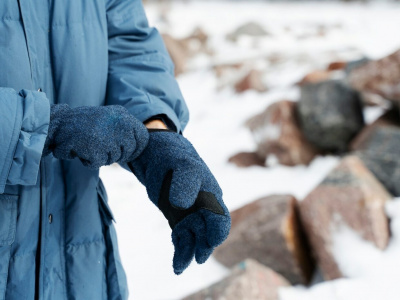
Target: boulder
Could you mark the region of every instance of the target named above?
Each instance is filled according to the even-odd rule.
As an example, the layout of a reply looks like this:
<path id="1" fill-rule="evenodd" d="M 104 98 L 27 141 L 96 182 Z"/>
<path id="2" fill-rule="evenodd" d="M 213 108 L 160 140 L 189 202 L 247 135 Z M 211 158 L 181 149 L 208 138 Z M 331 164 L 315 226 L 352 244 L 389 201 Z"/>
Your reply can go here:
<path id="1" fill-rule="evenodd" d="M 346 156 L 340 163 L 300 204 L 300 215 L 316 259 L 325 279 L 329 280 L 340 278 L 342 274 L 332 252 L 332 235 L 336 226 L 344 224 L 356 231 L 362 238 L 373 243 L 378 249 L 385 249 L 389 240 L 389 232 L 388 219 L 385 213 L 385 202 L 393 198 L 357 156 Z"/>
<path id="2" fill-rule="evenodd" d="M 208 35 L 200 28 L 196 28 L 191 35 L 184 38 L 180 39 L 175 38 L 168 34 L 161 34 L 169 54 L 175 66 L 175 74 L 176 76 L 186 71 L 186 67 L 188 59 L 201 52 L 202 53 L 211 54 L 207 47 Z"/>
<path id="3" fill-rule="evenodd" d="M 336 80 L 332 80 L 311 84 L 301 85 L 301 96 L 297 109 L 300 126 L 307 140 L 322 151 L 335 152 L 345 152 L 348 148 L 348 144 L 363 127 L 364 123 L 362 104 L 359 93 L 345 85 L 342 81 Z"/>
<path id="4" fill-rule="evenodd" d="M 364 91 L 378 94 L 384 98 L 391 100 L 398 105 L 400 105 L 400 49 L 394 53 L 377 61 L 372 61 L 352 70 L 349 75 L 349 82 L 354 88 L 360 91 Z"/>
<path id="5" fill-rule="evenodd" d="M 332 79 L 332 72 L 328 70 L 315 70 L 305 75 L 298 83 L 300 86 L 308 84 L 321 82 L 326 81 Z"/>
<path id="6" fill-rule="evenodd" d="M 302 164 L 308 165 L 318 153 L 317 149 L 310 143 L 306 140 L 299 127 L 296 115 L 296 103 L 291 101 L 284 100 L 271 105 L 263 112 L 253 117 L 246 122 L 246 126 L 251 130 L 254 139 L 257 145 L 257 155 L 265 160 L 271 155 L 274 155 L 278 160 L 280 164 L 291 166 Z"/>
<path id="7" fill-rule="evenodd" d="M 186 67 L 187 61 L 189 57 L 189 52 L 188 48 L 186 44 L 179 40 L 174 38 L 168 34 L 163 34 L 162 36 L 166 47 L 175 67 L 175 75 L 178 75 L 184 72 Z"/>
<path id="8" fill-rule="evenodd" d="M 354 69 L 356 69 L 366 64 L 371 61 L 369 58 L 365 57 L 361 58 L 356 60 L 350 61 L 346 63 L 345 72 L 348 76 Z"/>
<path id="9" fill-rule="evenodd" d="M 265 165 L 265 159 L 261 158 L 256 152 L 240 152 L 230 157 L 228 161 L 235 164 L 236 166 L 241 167 L 260 166 L 264 167 Z"/>
<path id="10" fill-rule="evenodd" d="M 244 24 L 240 26 L 233 32 L 227 35 L 227 39 L 235 42 L 240 37 L 244 35 L 246 36 L 257 37 L 262 37 L 267 36 L 270 34 L 259 24 L 254 22 L 250 22 Z"/>
<path id="11" fill-rule="evenodd" d="M 254 90 L 259 92 L 263 92 L 267 91 L 267 88 L 264 83 L 262 77 L 263 76 L 262 72 L 253 69 L 249 72 L 240 80 L 235 84 L 235 90 L 237 93 L 241 93 L 246 91 L 249 90 Z"/>
<path id="12" fill-rule="evenodd" d="M 327 70 L 329 71 L 344 70 L 346 68 L 347 64 L 346 62 L 342 61 L 336 61 L 332 62 L 328 65 Z"/>
<path id="13" fill-rule="evenodd" d="M 278 288 L 291 285 L 281 275 L 251 259 L 247 259 L 233 268 L 229 276 L 205 289 L 184 298 L 183 300 L 204 300 L 206 299 L 219 300 L 279 300 Z"/>
<path id="14" fill-rule="evenodd" d="M 365 127 L 361 132 L 354 140 L 351 145 L 351 149 L 360 157 L 368 168 L 394 196 L 399 197 L 400 195 L 400 126 L 400 117 L 397 110 L 393 110 L 388 112 L 373 123 Z"/>
<path id="15" fill-rule="evenodd" d="M 225 242 L 214 251 L 214 255 L 217 260 L 226 266 L 230 267 L 247 258 L 252 258 L 279 273 L 293 284 L 301 283 L 306 284 L 310 281 L 314 266 L 310 256 L 307 242 L 303 233 L 301 225 L 299 221 L 296 206 L 296 199 L 288 195 L 277 195 L 262 198 L 234 211 L 231 213 L 232 223 L 230 234 Z"/>

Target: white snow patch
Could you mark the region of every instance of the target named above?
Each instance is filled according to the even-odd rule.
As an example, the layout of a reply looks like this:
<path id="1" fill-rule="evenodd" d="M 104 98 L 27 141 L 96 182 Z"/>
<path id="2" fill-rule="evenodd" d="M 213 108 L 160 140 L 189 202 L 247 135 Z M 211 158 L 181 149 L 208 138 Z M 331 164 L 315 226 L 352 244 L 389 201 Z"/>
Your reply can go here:
<path id="1" fill-rule="evenodd" d="M 250 133 L 243 125 L 247 119 L 265 110 L 268 105 L 283 99 L 299 100 L 299 88 L 293 85 L 307 73 L 316 69 L 323 69 L 332 61 L 358 59 L 365 55 L 374 58 L 379 58 L 400 48 L 400 39 L 398 33 L 400 26 L 400 6 L 392 3 L 368 4 L 323 3 L 313 2 L 308 3 L 230 2 L 219 1 L 199 2 L 183 1 L 174 3 L 164 0 L 164 7 L 171 7 L 166 19 L 160 16 L 159 6 L 152 4 L 148 6 L 147 11 L 151 24 L 176 37 L 183 37 L 191 33 L 196 27 L 200 27 L 210 35 L 210 49 L 216 53 L 212 56 L 201 55 L 194 57 L 189 66 L 191 71 L 179 76 L 179 83 L 191 113 L 191 120 L 184 134 L 193 144 L 216 176 L 224 192 L 224 201 L 231 210 L 242 206 L 258 198 L 274 194 L 292 194 L 301 200 L 314 188 L 339 161 L 338 157 L 318 157 L 308 166 L 286 167 L 278 165 L 271 168 L 254 167 L 242 169 L 227 163 L 228 158 L 240 151 L 254 151 L 255 145 Z M 202 265 L 193 264 L 180 276 L 174 275 L 172 267 L 173 248 L 169 227 L 163 216 L 147 197 L 145 190 L 133 175 L 121 168 L 112 166 L 101 169 L 101 176 L 104 181 L 115 217 L 121 256 L 127 275 L 131 299 L 150 300 L 178 299 L 221 279 L 228 274 L 228 270 L 219 264 L 212 258 Z M 338 300 L 400 299 L 400 237 L 400 205 L 389 204 L 388 212 L 393 218 L 392 226 L 393 237 L 387 250 L 381 253 L 345 229 L 335 240 L 339 258 L 350 278 L 317 284 L 310 289 L 298 287 L 282 290 L 282 300 Z M 211 67 L 217 64 L 242 61 L 264 72 L 264 78 L 269 90 L 264 93 L 250 91 L 237 95 L 231 87 L 222 87 Z M 253 39 L 246 37 L 240 38 L 238 43 L 229 42 L 225 36 L 248 21 L 257 22 L 271 34 L 264 38 Z M 376 118 L 376 112 L 366 111 L 368 121 Z"/>

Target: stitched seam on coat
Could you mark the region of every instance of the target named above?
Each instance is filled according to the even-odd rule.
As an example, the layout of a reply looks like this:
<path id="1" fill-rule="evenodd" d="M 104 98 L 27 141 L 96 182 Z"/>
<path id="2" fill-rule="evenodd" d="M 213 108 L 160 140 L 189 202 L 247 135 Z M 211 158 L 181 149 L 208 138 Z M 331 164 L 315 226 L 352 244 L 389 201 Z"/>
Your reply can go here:
<path id="1" fill-rule="evenodd" d="M 88 20 L 90 21 L 84 20 L 86 21 L 78 21 L 66 22 L 60 23 L 62 22 L 57 23 L 57 22 L 52 24 L 51 27 L 52 28 L 59 28 L 72 26 L 81 25 L 89 25 L 97 23 L 98 25 L 98 21 L 96 20 Z"/>
<path id="2" fill-rule="evenodd" d="M 89 246 L 96 243 L 104 242 L 104 238 L 101 238 L 93 241 L 82 243 L 71 243 L 67 245 L 66 244 L 66 248 L 72 247 L 75 248 L 84 246 L 86 246 L 84 247 Z"/>
<path id="3" fill-rule="evenodd" d="M 4 186 L 2 183 L 0 186 L 3 187 L 6 185 L 8 176 L 10 172 L 13 160 L 13 157 L 16 150 L 18 144 L 19 134 L 22 128 L 22 122 L 24 113 L 22 105 L 23 105 L 22 100 L 22 96 L 18 95 L 17 94 L 18 100 L 17 102 L 16 100 L 17 110 L 17 116 L 20 109 L 22 110 L 20 120 L 17 119 L 19 118 L 15 118 L 15 122 L 13 127 L 13 131 L 5 160 L 5 162 L 9 161 L 9 166 L 3 166 L 7 169 L 4 175 L 4 182 Z M 11 149 L 11 147 L 14 141 L 15 141 L 14 149 Z M 18 120 L 20 124 L 19 127 L 18 125 L 17 127 Z M 0 178 L 0 182 L 1 180 L 2 182 L 3 178 Z"/>

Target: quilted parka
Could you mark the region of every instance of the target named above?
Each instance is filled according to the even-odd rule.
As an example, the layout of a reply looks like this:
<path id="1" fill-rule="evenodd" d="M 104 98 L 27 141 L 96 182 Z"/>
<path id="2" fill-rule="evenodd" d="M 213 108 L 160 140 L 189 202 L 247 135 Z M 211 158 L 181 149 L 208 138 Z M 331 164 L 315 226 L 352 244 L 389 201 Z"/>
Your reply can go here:
<path id="1" fill-rule="evenodd" d="M 0 300 L 74 300 L 128 299 L 126 277 L 120 260 L 112 214 L 107 203 L 107 195 L 98 173 L 83 166 L 78 159 L 61 161 L 52 156 L 42 157 L 43 146 L 46 139 L 49 121 L 50 103 L 66 103 L 73 107 L 81 106 L 122 105 L 139 120 L 144 121 L 155 115 L 165 115 L 176 127 L 178 131 L 183 130 L 188 120 L 188 110 L 173 75 L 173 65 L 157 30 L 149 26 L 140 0 L 0 0 Z"/>

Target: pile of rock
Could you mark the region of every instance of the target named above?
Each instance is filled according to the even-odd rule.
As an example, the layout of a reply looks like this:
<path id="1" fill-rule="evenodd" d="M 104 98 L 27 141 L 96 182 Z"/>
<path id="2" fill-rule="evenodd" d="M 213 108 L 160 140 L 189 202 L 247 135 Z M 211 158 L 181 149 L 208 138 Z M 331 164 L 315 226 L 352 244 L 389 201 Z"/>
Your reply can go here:
<path id="1" fill-rule="evenodd" d="M 290 284 L 309 284 L 317 266 L 326 281 L 344 276 L 332 251 L 334 233 L 339 226 L 346 226 L 380 249 L 385 249 L 390 239 L 389 220 L 385 212 L 385 203 L 400 195 L 400 70 L 400 51 L 379 61 L 365 61 L 353 63 L 336 63 L 330 65 L 327 72 L 342 70 L 344 75 L 342 79 L 324 78 L 320 80 L 304 79 L 301 83 L 301 96 L 298 102 L 284 100 L 273 104 L 261 113 L 248 120 L 246 126 L 251 130 L 257 145 L 255 153 L 242 153 L 232 158 L 233 162 L 247 166 L 253 163 L 259 165 L 268 161 L 268 157 L 273 156 L 282 164 L 288 165 L 307 164 L 317 155 L 326 153 L 342 155 L 341 161 L 326 177 L 322 182 L 303 199 L 296 199 L 290 195 L 275 195 L 259 199 L 232 212 L 232 228 L 228 239 L 214 251 L 215 258 L 227 267 L 234 267 L 228 277 L 212 286 L 185 299 L 278 299 L 277 289 Z M 375 93 L 391 102 L 392 107 L 385 106 L 386 112 L 374 122 L 366 125 L 363 116 L 363 106 L 367 105 L 363 98 L 367 94 Z"/>

